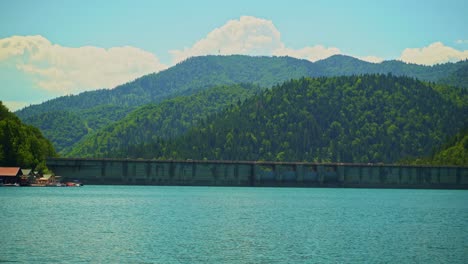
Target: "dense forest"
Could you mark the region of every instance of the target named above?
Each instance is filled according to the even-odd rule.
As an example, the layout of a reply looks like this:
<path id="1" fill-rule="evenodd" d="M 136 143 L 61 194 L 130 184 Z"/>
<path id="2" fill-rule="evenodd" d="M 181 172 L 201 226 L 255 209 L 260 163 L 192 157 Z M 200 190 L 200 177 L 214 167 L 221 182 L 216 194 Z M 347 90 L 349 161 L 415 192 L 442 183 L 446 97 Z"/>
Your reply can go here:
<path id="1" fill-rule="evenodd" d="M 150 103 L 157 104 L 165 100 L 182 96 L 188 96 L 212 87 L 222 85 L 230 85 L 242 83 L 251 83 L 265 89 L 288 80 L 305 77 L 334 76 L 375 73 L 414 77 L 423 80 L 438 83 L 445 83 L 467 88 L 466 75 L 468 61 L 430 66 L 407 64 L 400 61 L 387 61 L 380 63 L 369 63 L 348 56 L 338 55 L 313 63 L 309 61 L 286 57 L 254 57 L 238 55 L 230 56 L 206 56 L 190 58 L 168 69 L 158 73 L 150 74 L 114 88 L 82 93 L 78 95 L 63 96 L 40 104 L 27 107 L 16 113 L 25 123 L 38 127 L 53 144 L 58 151 L 63 154 L 69 153 L 79 141 L 113 123 L 120 120 L 137 108 Z M 59 122 L 47 116 L 55 116 L 64 113 Z"/>
<path id="2" fill-rule="evenodd" d="M 362 61 L 352 57 L 341 55 L 335 55 L 333 56 L 315 63 L 322 72 L 322 76 L 344 76 L 366 74 L 385 74 L 390 73 L 397 76 L 406 76 L 415 78 L 420 80 L 445 84 L 461 87 L 468 88 L 468 83 L 463 81 L 468 78 L 462 73 L 466 73 L 468 66 L 468 60 L 452 63 L 439 64 L 431 66 L 426 66 L 406 63 L 396 60 L 384 61 L 380 63 L 370 63 Z"/>
<path id="3" fill-rule="evenodd" d="M 43 171 L 47 171 L 45 160 L 47 157 L 56 155 L 55 151 L 52 145 L 42 134 L 39 129 L 32 126 L 23 124 L 19 118 L 5 107 L 0 100 L 0 166 L 19 166 L 25 168 L 35 168 L 36 170 Z"/>
<path id="4" fill-rule="evenodd" d="M 68 152 L 74 144 L 83 138 L 84 136 L 92 133 L 98 131 L 105 126 L 126 116 L 127 112 L 127 108 L 118 106 L 104 105 L 81 111 L 79 113 L 70 111 L 61 111 L 57 110 L 26 118 L 23 121 L 28 124 L 41 128 L 45 137 L 49 139 L 54 145 L 58 152 Z"/>
<path id="5" fill-rule="evenodd" d="M 468 129 L 466 126 L 465 128 L 445 142 L 438 150 L 429 157 L 421 157 L 413 159 L 400 161 L 402 163 L 414 164 L 423 165 L 451 165 L 468 166 Z"/>
<path id="6" fill-rule="evenodd" d="M 122 149 L 126 149 L 130 146 L 152 141 L 152 140 L 160 138 L 164 139 L 175 138 L 185 132 L 191 127 L 197 125 L 200 121 L 232 104 L 240 104 L 241 101 L 253 96 L 255 92 L 260 91 L 260 87 L 247 84 L 239 84 L 241 85 L 219 86 L 205 90 L 190 96 L 182 96 L 166 100 L 159 104 L 149 104 L 137 109 L 121 120 L 108 126 L 96 133 L 90 135 L 86 137 L 80 142 L 67 154 L 68 156 L 89 157 L 106 157 L 111 153 L 115 156 L 125 157 L 127 153 L 119 153 Z"/>
<path id="7" fill-rule="evenodd" d="M 129 157 L 140 158 L 179 159 L 262 160 L 291 161 L 374 162 L 393 163 L 403 158 L 424 156 L 430 154 L 435 146 L 441 145 L 449 135 L 453 135 L 466 125 L 468 113 L 468 90 L 418 81 L 412 78 L 387 75 L 363 75 L 365 76 L 306 78 L 291 81 L 264 91 L 240 104 L 231 105 L 223 111 L 210 116 L 181 136 L 175 139 L 158 139 L 104 155 L 116 157 L 124 153 Z"/>

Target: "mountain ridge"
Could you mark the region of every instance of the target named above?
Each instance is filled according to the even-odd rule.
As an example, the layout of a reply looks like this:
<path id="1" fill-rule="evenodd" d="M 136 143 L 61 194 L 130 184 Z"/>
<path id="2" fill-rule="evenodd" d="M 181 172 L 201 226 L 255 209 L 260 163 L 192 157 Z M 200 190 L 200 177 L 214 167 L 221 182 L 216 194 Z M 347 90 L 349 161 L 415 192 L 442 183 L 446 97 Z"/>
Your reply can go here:
<path id="1" fill-rule="evenodd" d="M 58 151 L 70 148 L 85 136 L 123 118 L 137 108 L 149 103 L 159 103 L 167 99 L 194 94 L 202 90 L 221 85 L 230 85 L 242 83 L 252 83 L 265 89 L 288 80 L 304 77 L 355 75 L 370 73 L 391 73 L 398 76 L 403 75 L 434 82 L 442 81 L 465 84 L 459 80 L 468 66 L 468 61 L 431 66 L 423 66 L 394 61 L 383 62 L 378 64 L 366 62 L 352 57 L 341 55 L 336 55 L 314 63 L 306 60 L 302 60 L 289 57 L 268 57 L 264 56 L 254 57 L 241 55 L 219 56 L 210 55 L 190 58 L 162 72 L 149 74 L 111 89 L 105 89 L 85 92 L 77 95 L 65 96 L 50 100 L 42 104 L 30 106 L 16 112 L 19 117 L 25 122 L 39 127 L 47 137 L 51 140 Z M 83 124 L 86 124 L 88 132 L 82 133 L 71 129 L 67 131 L 74 140 L 63 144 L 63 135 L 55 135 L 53 122 L 40 116 L 59 111 L 67 111 L 83 117 Z M 63 127 L 73 127 L 73 120 L 63 120 Z M 108 113 L 118 108 L 118 114 Z M 87 115 L 86 112 L 94 112 L 95 116 Z M 95 122 L 90 119 L 104 121 Z"/>
<path id="2" fill-rule="evenodd" d="M 408 157 L 426 156 L 436 147 L 443 143 L 445 138 L 467 125 L 468 95 L 464 89 L 424 82 L 408 77 L 398 77 L 391 75 L 372 74 L 371 75 L 309 78 L 291 80 L 248 99 L 241 105 L 233 106 L 216 115 L 212 115 L 200 124 L 193 127 L 186 133 L 175 139 L 153 141 L 131 147 L 122 152 L 130 158 L 233 160 L 256 160 L 379 163 L 392 163 Z M 103 155 L 110 157 L 120 152 L 110 151 Z"/>
<path id="3" fill-rule="evenodd" d="M 68 98 L 74 98 L 83 97 L 87 99 L 90 97 L 98 97 L 101 101 L 110 100 L 109 94 L 125 94 L 129 92 L 135 93 L 140 88 L 153 84 L 149 79 L 159 75 L 172 75 L 176 68 L 181 65 L 186 65 L 189 67 L 200 70 L 199 62 L 206 59 L 211 60 L 211 63 L 218 67 L 223 66 L 218 63 L 221 60 L 235 58 L 242 58 L 242 63 L 235 66 L 240 67 L 245 66 L 245 62 L 249 60 L 269 60 L 265 63 L 270 63 L 275 61 L 284 60 L 286 64 L 296 63 L 302 67 L 303 76 L 288 78 L 294 79 L 306 76 L 309 77 L 330 76 L 349 75 L 357 74 L 380 73 L 385 74 L 390 72 L 395 75 L 404 75 L 405 70 L 401 70 L 395 73 L 390 69 L 392 66 L 403 67 L 411 67 L 417 69 L 422 69 L 449 68 L 450 73 L 456 72 L 459 64 L 468 65 L 468 60 L 451 63 L 439 64 L 432 66 L 427 66 L 415 64 L 410 64 L 396 60 L 390 60 L 377 63 L 366 62 L 357 58 L 345 55 L 333 55 L 325 59 L 314 62 L 302 59 L 298 59 L 287 56 L 282 57 L 235 55 L 209 55 L 205 56 L 192 57 L 169 68 L 157 73 L 151 73 L 138 78 L 110 89 L 101 89 L 83 92 L 76 95 L 70 95 L 58 97 L 39 104 L 29 106 L 14 112 L 22 118 L 26 116 L 29 109 L 36 108 L 41 105 L 49 105 Z M 252 83 L 262 85 L 268 87 L 286 80 L 283 77 L 282 81 L 274 81 L 269 80 L 265 81 L 242 81 L 234 80 L 230 83 L 206 83 L 200 86 L 210 86 L 239 83 Z M 361 70 L 351 69 L 347 69 L 343 70 L 344 66 L 358 62 L 361 66 Z M 437 76 L 430 75 L 426 81 L 435 81 L 431 79 L 437 79 Z M 75 109 L 73 106 L 61 104 L 62 107 Z M 385 67 L 377 72 L 376 68 L 385 65 Z M 166 83 L 170 90 L 172 83 Z M 336 72 L 337 68 L 342 68 L 341 72 Z M 416 77 L 411 74 L 405 74 L 405 76 Z M 194 74 L 200 76 L 200 73 Z M 112 103 L 112 99 L 111 101 L 106 103 Z M 37 108 L 35 110 L 37 115 Z"/>

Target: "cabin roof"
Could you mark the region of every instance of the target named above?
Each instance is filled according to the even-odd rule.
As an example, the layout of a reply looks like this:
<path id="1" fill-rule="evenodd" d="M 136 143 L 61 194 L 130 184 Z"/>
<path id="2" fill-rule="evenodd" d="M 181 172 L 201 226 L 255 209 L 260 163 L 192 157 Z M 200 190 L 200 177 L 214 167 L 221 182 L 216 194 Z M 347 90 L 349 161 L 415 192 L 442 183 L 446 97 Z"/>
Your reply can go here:
<path id="1" fill-rule="evenodd" d="M 0 176 L 8 176 L 15 177 L 19 174 L 20 175 L 22 175 L 22 172 L 20 167 L 0 167 Z"/>
<path id="2" fill-rule="evenodd" d="M 39 179 L 42 180 L 48 180 L 53 176 L 50 174 L 45 174 Z"/>

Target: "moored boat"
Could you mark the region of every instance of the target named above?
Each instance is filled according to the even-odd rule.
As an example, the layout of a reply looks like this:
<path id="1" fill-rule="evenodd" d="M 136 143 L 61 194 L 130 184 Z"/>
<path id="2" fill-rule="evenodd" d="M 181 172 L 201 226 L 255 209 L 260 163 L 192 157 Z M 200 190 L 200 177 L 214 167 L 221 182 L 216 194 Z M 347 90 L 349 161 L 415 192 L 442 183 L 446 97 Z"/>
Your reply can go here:
<path id="1" fill-rule="evenodd" d="M 10 183 L 6 184 L 0 184 L 0 187 L 20 187 L 20 184 L 16 183 Z"/>

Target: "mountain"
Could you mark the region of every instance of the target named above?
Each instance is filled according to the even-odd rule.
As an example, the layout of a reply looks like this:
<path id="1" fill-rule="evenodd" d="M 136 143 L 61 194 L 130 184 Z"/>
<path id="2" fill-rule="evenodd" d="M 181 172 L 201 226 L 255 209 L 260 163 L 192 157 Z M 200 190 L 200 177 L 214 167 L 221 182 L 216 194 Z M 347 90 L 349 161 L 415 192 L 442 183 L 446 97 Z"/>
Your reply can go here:
<path id="1" fill-rule="evenodd" d="M 17 112 L 21 119 L 53 110 L 61 110 L 76 111 L 93 108 L 99 105 L 116 105 L 130 107 L 139 106 L 152 102 L 159 102 L 164 99 L 180 95 L 192 94 L 196 91 L 218 85 L 225 85 L 241 83 L 251 83 L 266 87 L 282 82 L 288 79 L 312 75 L 316 72 L 314 64 L 305 60 L 300 60 L 288 57 L 253 57 L 237 55 L 230 56 L 207 56 L 190 58 L 166 70 L 144 76 L 133 81 L 116 87 L 112 89 L 105 89 L 82 93 L 78 95 L 65 96 L 54 99 L 41 104 L 27 107 Z"/>
<path id="2" fill-rule="evenodd" d="M 68 152 L 74 144 L 87 135 L 100 130 L 108 124 L 121 119 L 126 116 L 128 112 L 128 108 L 114 105 L 99 105 L 99 106 L 89 109 L 78 111 L 62 110 L 64 111 L 55 110 L 38 114 L 34 116 L 30 116 L 23 119 L 25 123 L 41 128 L 45 137 L 52 141 L 58 152 Z"/>
<path id="3" fill-rule="evenodd" d="M 291 78 L 298 78 L 311 75 L 315 72 L 315 66 L 308 61 L 295 59 L 287 57 L 259 57 L 237 56 L 206 56 L 191 58 L 171 68 L 156 74 L 150 74 L 115 88 L 82 93 L 78 95 L 65 96 L 54 99 L 41 104 L 27 107 L 17 112 L 18 116 L 28 123 L 36 125 L 43 131 L 54 144 L 59 151 L 64 152 L 90 132 L 99 130 L 107 125 L 120 119 L 137 107 L 150 103 L 158 103 L 164 100 L 178 96 L 194 94 L 198 91 L 220 85 L 226 85 L 242 83 L 253 83 L 264 88 Z M 56 124 L 50 119 L 45 119 L 40 115 L 48 115 L 57 111 L 74 113 L 80 116 L 88 132 L 83 134 L 80 130 L 67 130 L 66 134 L 55 132 Z M 103 109 L 103 105 L 110 108 L 119 107 L 119 115 L 113 115 L 112 111 Z M 94 124 L 87 119 L 105 120 L 98 124 Z M 74 127 L 62 119 L 61 124 L 65 127 Z M 95 111 L 95 116 L 85 115 L 88 111 Z M 68 142 L 62 141 L 65 136 L 74 140 Z M 68 120 L 69 123 L 76 123 L 76 120 Z"/>
<path id="4" fill-rule="evenodd" d="M 447 136 L 454 134 L 468 122 L 468 92 L 464 89 L 451 87 L 418 81 L 412 78 L 389 75 L 364 75 L 364 76 L 305 78 L 290 81 L 250 98 L 240 105 L 234 105 L 215 115 L 211 116 L 178 138 L 170 140 L 155 140 L 151 143 L 140 144 L 125 150 L 126 156 L 137 158 L 239 160 L 316 161 L 351 162 L 378 162 L 391 163 L 406 157 L 416 157 L 430 154 L 434 146 L 439 146 Z"/>
<path id="5" fill-rule="evenodd" d="M 208 116 L 217 113 L 232 104 L 239 104 L 244 100 L 252 96 L 257 92 L 260 91 L 260 87 L 249 84 L 239 84 L 241 85 L 219 86 L 204 90 L 196 94 L 188 96 L 181 96 L 171 99 L 166 100 L 158 104 L 148 104 L 137 109 L 122 119 L 89 136 L 85 137 L 79 142 L 75 146 L 67 155 L 69 156 L 90 157 L 106 157 L 111 153 L 124 157 L 126 156 L 125 150 L 130 146 L 152 141 L 155 139 L 166 139 L 175 138 L 186 132 L 189 128 L 196 125 Z"/>
<path id="6" fill-rule="evenodd" d="M 46 170 L 45 161 L 46 157 L 55 156 L 56 154 L 51 143 L 45 138 L 37 128 L 22 123 L 20 119 L 6 108 L 0 100 L 0 166 L 31 168 L 41 171 Z"/>
<path id="7" fill-rule="evenodd" d="M 323 72 L 323 76 L 342 76 L 368 74 L 384 74 L 391 73 L 397 76 L 406 76 L 415 78 L 426 81 L 435 82 L 453 85 L 461 87 L 468 88 L 468 83 L 461 81 L 464 77 L 466 81 L 466 73 L 468 66 L 468 60 L 452 63 L 440 64 L 432 66 L 427 66 L 405 63 L 401 61 L 391 60 L 378 63 L 371 63 L 359 60 L 352 57 L 341 55 L 335 55 L 323 60 L 316 62 L 315 65 Z"/>
<path id="8" fill-rule="evenodd" d="M 468 166 L 468 129 L 466 128 L 458 133 L 439 150 L 432 158 L 430 164 L 447 164 L 463 166 Z"/>
<path id="9" fill-rule="evenodd" d="M 408 159 L 400 161 L 400 163 L 419 165 L 445 165 L 464 166 L 468 166 L 468 129 L 466 126 L 458 133 L 445 142 L 436 152 L 429 157 L 424 158 L 420 158 Z"/>
<path id="10" fill-rule="evenodd" d="M 460 63 L 461 67 L 459 67 L 453 71 L 447 76 L 449 77 L 444 77 L 439 79 L 439 82 L 449 84 L 449 85 L 461 87 L 468 88 L 468 61 L 466 61 Z"/>
<path id="11" fill-rule="evenodd" d="M 468 83 L 460 80 L 466 76 L 463 71 L 468 66 L 468 61 L 432 66 L 423 66 L 394 61 L 383 62 L 378 64 L 365 62 L 348 56 L 336 55 L 324 60 L 313 63 L 309 61 L 296 59 L 288 57 L 253 57 L 237 55 L 230 56 L 207 56 L 191 58 L 159 73 L 150 74 L 111 89 L 105 89 L 56 98 L 38 105 L 32 105 L 15 113 L 25 122 L 37 126 L 61 153 L 67 153 L 75 144 L 86 136 L 105 127 L 110 124 L 119 120 L 135 109 L 149 103 L 159 103 L 167 99 L 194 94 L 202 90 L 221 85 L 229 85 L 241 83 L 252 83 L 263 88 L 267 88 L 291 79 L 297 79 L 303 77 L 334 76 L 373 73 L 391 73 L 395 75 L 403 75 L 434 82 L 446 82 L 452 84 L 457 84 L 467 87 Z M 62 113 L 71 118 L 61 118 L 59 123 L 53 119 L 46 116 Z M 82 127 L 76 130 L 76 126 Z"/>

